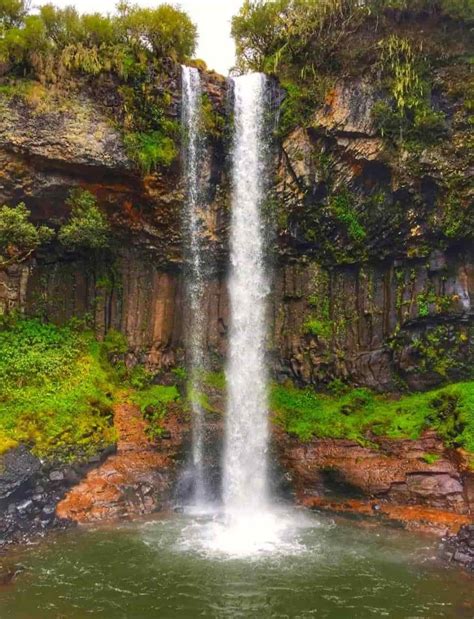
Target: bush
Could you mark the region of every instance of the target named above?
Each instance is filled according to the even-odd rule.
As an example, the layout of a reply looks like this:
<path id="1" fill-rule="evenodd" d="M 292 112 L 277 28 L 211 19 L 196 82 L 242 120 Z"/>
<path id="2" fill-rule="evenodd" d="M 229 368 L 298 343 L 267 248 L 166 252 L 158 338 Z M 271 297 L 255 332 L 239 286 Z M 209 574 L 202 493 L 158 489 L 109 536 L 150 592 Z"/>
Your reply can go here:
<path id="1" fill-rule="evenodd" d="M 70 193 L 67 203 L 72 209 L 69 222 L 61 227 L 58 234 L 59 241 L 66 247 L 73 249 L 84 248 L 97 249 L 103 249 L 109 246 L 110 242 L 110 228 L 106 218 L 98 208 L 96 199 L 90 192 L 79 189 L 74 189 Z"/>
<path id="2" fill-rule="evenodd" d="M 168 408 L 171 403 L 178 401 L 180 396 L 176 386 L 153 385 L 145 389 L 134 394 L 132 399 L 139 407 L 145 419 L 148 423 L 147 433 L 150 438 L 155 439 L 159 438 L 162 434 L 163 429 L 162 424 L 168 411 Z"/>
<path id="3" fill-rule="evenodd" d="M 16 207 L 9 207 L 5 205 L 0 208 L 0 269 L 4 268 L 14 263 L 23 261 L 30 257 L 37 248 L 42 244 L 50 240 L 54 234 L 52 230 L 45 226 L 37 226 L 29 221 L 30 212 L 22 202 Z"/>
<path id="4" fill-rule="evenodd" d="M 107 358 L 119 355 L 125 354 L 128 350 L 128 343 L 126 338 L 124 334 L 114 329 L 110 329 L 105 336 L 102 345 L 102 349 Z"/>
<path id="5" fill-rule="evenodd" d="M 169 167 L 176 158 L 178 153 L 176 146 L 172 138 L 165 135 L 158 131 L 148 132 L 150 133 L 135 132 L 126 134 L 124 139 L 127 152 L 130 158 L 135 161 L 141 170 L 147 174 L 153 171 L 159 166 Z"/>
<path id="6" fill-rule="evenodd" d="M 114 16 L 104 16 L 97 13 L 80 15 L 72 5 L 61 10 L 50 3 L 41 7 L 38 14 L 29 14 L 29 4 L 23 0 L 0 0 L 0 62 L 11 63 L 14 71 L 20 74 L 28 73 L 42 80 L 53 81 L 66 70 L 95 75 L 102 71 L 114 71 L 122 76 L 129 72 L 130 63 L 140 65 L 144 60 L 172 58 L 181 63 L 194 52 L 197 36 L 196 28 L 184 11 L 165 3 L 155 8 L 143 8 L 123 2 L 119 6 L 119 14 Z"/>

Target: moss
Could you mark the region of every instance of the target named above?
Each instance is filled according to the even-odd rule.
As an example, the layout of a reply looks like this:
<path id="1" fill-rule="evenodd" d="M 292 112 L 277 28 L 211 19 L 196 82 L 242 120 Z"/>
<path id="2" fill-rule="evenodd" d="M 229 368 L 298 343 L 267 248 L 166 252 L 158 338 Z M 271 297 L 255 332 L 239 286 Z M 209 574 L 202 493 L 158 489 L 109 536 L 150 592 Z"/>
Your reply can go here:
<path id="1" fill-rule="evenodd" d="M 202 127 L 205 134 L 211 138 L 216 139 L 221 138 L 225 129 L 226 121 L 224 116 L 216 110 L 208 94 L 203 92 L 202 96 L 201 111 Z"/>
<path id="2" fill-rule="evenodd" d="M 176 145 L 173 139 L 159 131 L 151 131 L 149 132 L 136 132 L 126 133 L 124 137 L 124 141 L 128 156 L 138 165 L 142 172 L 148 174 L 155 170 L 161 166 L 168 167 L 176 160 L 178 153 Z"/>
<path id="3" fill-rule="evenodd" d="M 221 412 L 210 403 L 209 397 L 205 390 L 205 387 L 197 388 L 199 387 L 191 387 L 191 385 L 188 385 L 187 392 L 187 399 L 188 403 L 195 405 L 203 411 L 210 413 L 216 414 Z"/>
<path id="4" fill-rule="evenodd" d="M 0 331 L 0 431 L 2 450 L 16 442 L 26 443 L 40 457 L 69 459 L 78 453 L 88 454 L 93 453 L 116 440 L 115 432 L 112 425 L 112 394 L 114 388 L 107 368 L 103 363 L 99 345 L 91 333 L 74 331 L 70 326 L 58 327 L 33 319 L 14 319 L 9 323 L 3 325 Z"/>
<path id="5" fill-rule="evenodd" d="M 423 430 L 430 428 L 436 430 L 447 446 L 458 446 L 474 452 L 474 381 L 455 384 L 430 392 L 407 395 L 397 399 L 377 395 L 365 389 L 355 389 L 332 396 L 318 393 L 308 389 L 303 390 L 279 385 L 272 388 L 271 397 L 271 406 L 275 414 L 275 421 L 288 432 L 294 434 L 304 441 L 313 437 L 344 438 L 352 439 L 363 444 L 371 440 L 371 436 L 385 436 L 393 438 L 419 438 Z"/>
<path id="6" fill-rule="evenodd" d="M 440 454 L 427 453 L 422 456 L 422 458 L 426 464 L 431 464 L 429 465 L 436 463 L 440 458 Z"/>
<path id="7" fill-rule="evenodd" d="M 226 386 L 226 377 L 224 372 L 208 372 L 203 375 L 202 380 L 203 384 L 216 389 L 224 390 Z"/>
<path id="8" fill-rule="evenodd" d="M 336 217 L 336 219 L 346 227 L 349 238 L 354 241 L 358 242 L 363 241 L 366 237 L 366 232 L 360 222 L 354 207 L 354 203 L 350 195 L 346 190 L 330 196 L 328 202 L 329 211 Z"/>
<path id="9" fill-rule="evenodd" d="M 331 336 L 332 329 L 331 328 L 331 322 L 327 321 L 320 320 L 316 318 L 311 318 L 304 322 L 303 329 L 305 334 L 327 339 Z"/>

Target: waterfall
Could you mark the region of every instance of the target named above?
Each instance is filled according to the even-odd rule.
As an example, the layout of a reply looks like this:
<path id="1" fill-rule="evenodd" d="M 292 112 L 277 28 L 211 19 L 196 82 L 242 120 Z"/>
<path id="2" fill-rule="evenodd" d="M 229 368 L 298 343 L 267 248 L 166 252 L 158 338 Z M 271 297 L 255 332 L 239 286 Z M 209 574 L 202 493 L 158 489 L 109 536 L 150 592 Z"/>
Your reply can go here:
<path id="1" fill-rule="evenodd" d="M 203 445 L 204 441 L 204 412 L 197 396 L 200 386 L 205 360 L 204 346 L 205 314 L 203 305 L 205 288 L 204 279 L 204 254 L 202 244 L 204 228 L 202 216 L 202 207 L 200 185 L 200 171 L 202 148 L 202 141 L 200 133 L 201 117 L 201 86 L 199 70 L 182 65 L 182 125 L 184 133 L 183 167 L 186 192 L 184 219 L 184 252 L 186 260 L 186 297 L 189 317 L 186 327 L 187 360 L 192 413 L 192 451 L 194 482 L 194 504 L 199 505 L 206 501 L 206 492 Z"/>
<path id="2" fill-rule="evenodd" d="M 250 74 L 233 79 L 234 111 L 234 134 L 232 148 L 232 203 L 230 227 L 230 271 L 228 284 L 230 307 L 229 348 L 226 371 L 227 404 L 223 461 L 223 510 L 216 511 L 211 507 L 212 518 L 194 520 L 183 529 L 180 544 L 182 548 L 195 548 L 220 555 L 241 557 L 272 553 L 300 553 L 305 547 L 294 533 L 300 526 L 298 519 L 282 505 L 272 502 L 269 491 L 268 453 L 269 434 L 266 354 L 267 298 L 270 292 L 270 282 L 266 264 L 268 239 L 265 233 L 263 210 L 268 188 L 269 133 L 267 119 L 267 80 L 263 74 Z M 189 341 L 194 381 L 199 386 L 198 368 L 203 358 L 202 294 L 203 290 L 202 261 L 198 234 L 193 248 L 193 232 L 199 231 L 199 192 L 188 188 L 188 207 L 191 281 L 189 287 L 192 312 L 192 334 Z M 205 498 L 203 456 L 203 411 L 193 402 L 193 457 L 202 485 L 200 491 Z M 187 152 L 187 179 L 190 184 L 198 184 L 197 156 L 198 146 L 193 146 L 191 130 Z M 183 106 L 185 126 L 192 126 L 191 115 Z M 189 93 L 182 95 L 191 100 Z"/>
<path id="3" fill-rule="evenodd" d="M 225 510 L 229 515 L 264 512 L 268 502 L 267 448 L 269 436 L 268 422 L 267 377 L 265 358 L 266 320 L 266 298 L 269 292 L 265 263 L 265 241 L 261 211 L 266 189 L 267 147 L 265 139 L 265 93 L 266 79 L 263 74 L 248 74 L 234 79 L 234 137 L 232 155 L 232 207 L 230 240 L 231 264 L 229 287 L 231 317 L 230 321 L 229 354 L 227 370 L 228 401 L 227 405 L 223 487 Z"/>

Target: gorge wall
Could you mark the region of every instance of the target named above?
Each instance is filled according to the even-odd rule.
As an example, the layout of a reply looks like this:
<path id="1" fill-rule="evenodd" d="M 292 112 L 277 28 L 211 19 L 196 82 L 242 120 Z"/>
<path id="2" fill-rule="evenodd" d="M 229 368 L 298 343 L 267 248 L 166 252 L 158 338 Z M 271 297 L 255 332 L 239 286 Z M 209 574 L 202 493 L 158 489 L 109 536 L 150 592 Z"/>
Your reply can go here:
<path id="1" fill-rule="evenodd" d="M 461 234 L 441 239 L 433 221 L 443 219 L 443 199 L 447 170 L 467 163 L 453 149 L 460 130 L 453 119 L 447 139 L 417 156 L 416 178 L 408 174 L 413 155 L 395 156 L 374 127 L 373 109 L 381 95 L 366 82 L 358 78 L 338 81 L 315 111 L 308 128 L 292 130 L 275 150 L 276 181 L 268 203 L 269 218 L 274 224 L 274 283 L 270 344 L 274 373 L 280 379 L 288 377 L 300 384 L 327 384 L 336 378 L 381 390 L 422 389 L 467 376 L 472 358 L 472 295 L 474 283 L 472 244 Z M 186 308 L 183 299 L 181 236 L 182 191 L 179 162 L 151 174 L 141 174 L 130 160 L 111 115 L 120 93 L 107 79 L 93 95 L 86 84 L 77 83 L 74 94 L 40 92 L 37 98 L 0 94 L 0 204 L 26 203 L 34 220 L 56 226 L 68 218 L 67 197 L 70 189 L 78 186 L 94 193 L 114 228 L 114 243 L 107 252 L 73 252 L 53 243 L 39 250 L 34 259 L 0 273 L 0 305 L 2 312 L 16 309 L 62 323 L 72 317 L 86 317 L 101 338 L 111 327 L 125 333 L 130 346 L 127 363 L 143 362 L 155 369 L 167 369 L 182 363 Z M 207 342 L 217 368 L 225 355 L 228 314 L 226 279 L 229 186 L 226 156 L 226 131 L 208 138 L 203 176 L 208 198 L 206 243 L 214 268 L 209 280 Z M 205 74 L 205 89 L 215 112 L 224 117 L 228 94 L 225 82 L 214 74 Z M 168 77 L 175 96 L 170 112 L 179 117 L 179 66 Z M 445 111 L 455 118 L 455 105 L 447 102 Z M 468 174 L 468 169 L 455 169 L 456 174 Z"/>

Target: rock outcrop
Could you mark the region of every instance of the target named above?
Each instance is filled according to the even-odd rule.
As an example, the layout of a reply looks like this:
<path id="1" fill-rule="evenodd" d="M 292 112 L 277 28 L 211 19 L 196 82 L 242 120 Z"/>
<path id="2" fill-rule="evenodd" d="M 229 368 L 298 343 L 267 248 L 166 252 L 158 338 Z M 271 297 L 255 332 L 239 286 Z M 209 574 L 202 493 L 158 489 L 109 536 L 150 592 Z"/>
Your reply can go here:
<path id="1" fill-rule="evenodd" d="M 0 551 L 12 544 L 28 542 L 31 538 L 44 536 L 48 530 L 69 527 L 69 522 L 60 518 L 56 513 L 56 505 L 65 495 L 70 488 L 76 484 L 92 469 L 109 456 L 110 450 L 89 458 L 77 458 L 74 463 L 64 464 L 49 462 L 44 463 L 34 456 L 22 445 L 0 456 L 1 473 L 0 478 Z"/>
<path id="2" fill-rule="evenodd" d="M 474 497 L 471 492 L 474 476 L 468 469 L 468 462 L 462 462 L 462 453 L 447 450 L 433 432 L 426 432 L 419 440 L 374 438 L 374 447 L 364 447 L 351 440 L 317 439 L 304 443 L 283 433 L 277 434 L 277 443 L 283 467 L 290 473 L 297 497 L 303 502 L 310 497 L 372 499 L 380 502 L 398 505 L 416 505 L 468 515 L 474 514 Z M 426 462 L 426 453 L 433 454 L 432 462 Z"/>
<path id="3" fill-rule="evenodd" d="M 442 548 L 442 555 L 445 560 L 455 565 L 457 565 L 469 570 L 474 571 L 474 524 L 467 524 L 462 527 L 456 535 L 449 537 L 443 541 Z"/>
<path id="4" fill-rule="evenodd" d="M 88 474 L 82 482 L 75 486 L 58 505 L 56 511 L 59 518 L 81 523 L 100 521 L 108 521 L 153 513 L 169 507 L 176 476 L 177 466 L 187 425 L 178 411 L 171 412 L 166 416 L 162 437 L 157 444 L 149 439 L 146 434 L 146 424 L 140 411 L 134 404 L 122 403 L 115 407 L 114 422 L 119 434 L 116 453 Z"/>

